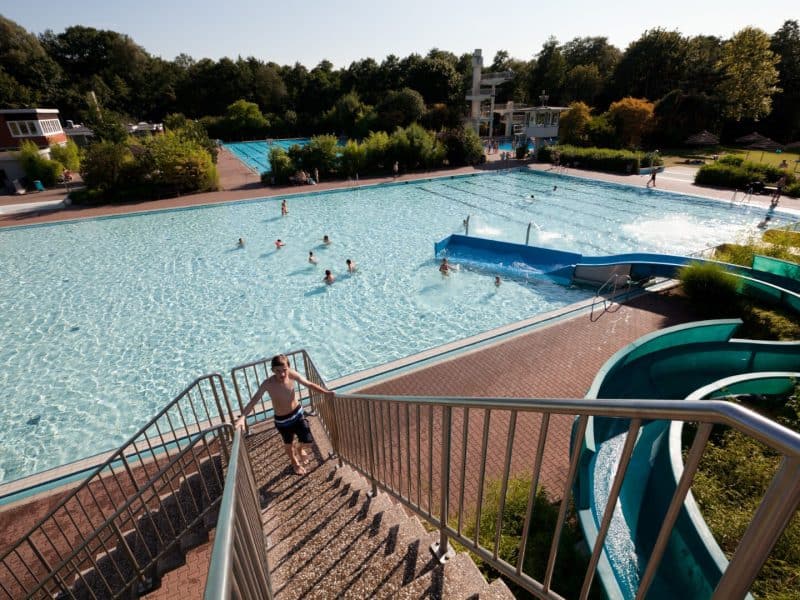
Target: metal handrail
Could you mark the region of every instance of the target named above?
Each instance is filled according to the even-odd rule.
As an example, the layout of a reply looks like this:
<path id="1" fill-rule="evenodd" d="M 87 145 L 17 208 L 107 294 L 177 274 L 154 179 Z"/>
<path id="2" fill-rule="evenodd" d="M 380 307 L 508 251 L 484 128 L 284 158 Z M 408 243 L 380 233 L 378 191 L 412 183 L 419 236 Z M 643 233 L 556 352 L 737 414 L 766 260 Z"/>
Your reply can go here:
<path id="1" fill-rule="evenodd" d="M 218 423 L 232 422 L 233 414 L 222 377 L 218 374 L 211 374 L 196 379 L 100 465 L 79 485 L 64 496 L 53 509 L 0 557 L 0 591 L 14 598 L 23 595 L 52 571 L 50 563 L 60 563 L 75 545 L 82 545 L 92 534 L 98 524 L 106 521 L 118 505 L 133 494 L 145 492 L 151 479 L 164 463 L 181 454 L 193 436 Z M 20 593 L 8 593 L 4 582 L 19 589 Z"/>
<path id="2" fill-rule="evenodd" d="M 238 429 L 234 435 L 231 457 L 226 477 L 204 596 L 206 600 L 230 599 L 235 589 L 237 598 L 259 600 L 271 600 L 273 595 L 265 541 L 262 527 L 261 514 L 255 478 L 246 445 L 243 441 L 243 436 Z"/>
<path id="3" fill-rule="evenodd" d="M 517 417 L 525 412 L 541 415 L 540 438 L 535 458 L 524 529 L 529 529 L 551 415 L 578 415 L 576 439 L 582 439 L 590 416 L 629 418 L 628 443 L 622 452 L 580 597 L 587 597 L 605 541 L 605 536 L 636 440 L 636 431 L 643 420 L 662 419 L 698 422 L 702 424 L 684 471 L 684 479 L 676 490 L 670 506 L 681 505 L 705 448 L 711 424 L 725 424 L 763 442 L 784 456 L 783 460 L 715 592 L 714 599 L 744 597 L 770 551 L 800 503 L 800 435 L 740 406 L 720 401 L 659 400 L 456 398 L 431 398 L 359 395 L 343 395 L 322 401 L 327 405 L 319 414 L 324 423 L 331 418 L 340 422 L 326 424 L 329 429 L 341 432 L 333 446 L 341 461 L 370 479 L 374 488 L 383 490 L 420 517 L 439 530 L 440 538 L 433 549 L 440 558 L 448 551 L 448 540 L 455 540 L 522 587 L 541 598 L 561 599 L 551 587 L 558 547 L 578 469 L 581 445 L 574 446 L 543 581 L 538 581 L 521 570 L 527 550 L 524 539 L 517 550 L 517 562 L 513 565 L 498 556 L 500 529 L 497 525 L 490 546 L 481 543 L 480 527 L 483 495 L 478 493 L 473 537 L 464 530 L 465 462 L 461 463 L 460 480 L 451 482 L 446 465 L 459 457 L 451 455 L 450 442 L 457 437 L 457 428 L 450 423 L 455 410 L 460 413 L 462 443 L 466 442 L 470 419 L 483 418 L 480 458 L 473 465 L 479 469 L 478 490 L 482 490 L 486 476 L 488 440 L 500 437 L 507 449 L 501 474 L 503 493 L 509 477 L 513 444 L 517 431 Z M 445 486 L 434 478 L 434 457 L 438 452 L 442 459 L 441 474 L 453 488 L 445 499 Z M 508 428 L 490 427 L 490 420 L 497 414 L 509 414 Z M 659 540 L 669 535 L 674 521 L 662 524 Z M 654 572 L 661 557 L 654 555 L 647 570 Z M 449 513 L 449 500 L 459 507 L 457 516 Z M 502 523 L 504 508 L 501 504 L 497 522 Z M 639 591 L 639 597 L 644 597 L 649 580 Z M 462 461 L 466 461 L 466 447 L 462 445 Z M 440 440 L 434 445 L 434 432 Z"/>
<path id="4" fill-rule="evenodd" d="M 598 288 L 593 299 L 590 312 L 590 319 L 594 320 L 593 318 L 595 305 L 601 297 L 603 305 L 603 312 L 609 312 L 609 304 L 613 304 L 620 288 L 619 283 L 620 278 L 624 280 L 624 285 L 629 292 L 632 282 L 631 277 L 626 274 L 621 274 L 615 272 Z M 607 288 L 611 288 L 611 292 L 608 298 L 602 295 Z"/>
<path id="5" fill-rule="evenodd" d="M 187 444 L 112 513 L 54 566 L 49 566 L 49 572 L 30 589 L 21 588 L 27 598 L 38 597 L 43 591 L 52 598 L 61 593 L 71 597 L 116 598 L 129 594 L 133 585 L 145 588 L 159 575 L 153 571 L 159 561 L 178 546 L 184 536 L 202 524 L 207 514 L 212 513 L 219 504 L 222 492 L 221 460 L 228 461 L 230 439 L 233 433 L 233 425 L 224 422 L 191 436 Z M 190 481 L 197 481 L 201 490 L 192 490 Z"/>

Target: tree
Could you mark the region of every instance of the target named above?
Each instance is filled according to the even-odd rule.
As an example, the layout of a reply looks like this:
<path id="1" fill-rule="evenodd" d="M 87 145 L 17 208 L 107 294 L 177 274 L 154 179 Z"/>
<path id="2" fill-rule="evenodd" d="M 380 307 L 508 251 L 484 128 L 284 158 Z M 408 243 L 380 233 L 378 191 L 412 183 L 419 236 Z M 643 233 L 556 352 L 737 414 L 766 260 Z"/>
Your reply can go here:
<path id="1" fill-rule="evenodd" d="M 389 132 L 397 127 L 403 127 L 419 120 L 424 113 L 425 109 L 424 101 L 420 93 L 408 87 L 401 90 L 389 92 L 385 97 L 376 107 L 380 128 Z"/>
<path id="2" fill-rule="evenodd" d="M 570 69 L 566 74 L 564 83 L 565 95 L 565 99 L 576 101 L 581 101 L 592 104 L 602 89 L 604 84 L 604 77 L 601 75 L 597 65 L 590 64 L 588 65 L 578 65 Z"/>
<path id="3" fill-rule="evenodd" d="M 780 60 L 770 48 L 770 37 L 760 29 L 747 27 L 736 34 L 724 45 L 721 58 L 717 65 L 722 73 L 722 80 L 719 86 L 719 94 L 726 102 L 724 114 L 738 121 L 747 118 L 757 120 L 770 114 L 772 106 L 772 96 L 777 92 L 778 72 L 776 66 Z"/>
<path id="4" fill-rule="evenodd" d="M 774 97 L 774 110 L 770 119 L 777 136 L 787 142 L 797 140 L 800 136 L 800 25 L 796 19 L 785 22 L 779 30 L 772 36 L 771 45 L 772 51 L 781 58 L 778 64 L 779 78 L 779 83 L 783 93 Z"/>
<path id="5" fill-rule="evenodd" d="M 559 142 L 567 144 L 579 144 L 583 143 L 586 137 L 586 131 L 591 119 L 591 110 L 589 106 L 583 102 L 574 102 L 569 105 L 569 109 L 562 114 L 559 123 Z"/>
<path id="6" fill-rule="evenodd" d="M 62 73 L 59 67 L 48 54 L 37 38 L 15 23 L 0 15 L 0 107 L 26 107 L 44 101 L 52 101 L 55 90 L 61 79 Z"/>
<path id="7" fill-rule="evenodd" d="M 461 75 L 455 70 L 454 64 L 440 57 L 435 58 L 427 58 L 413 63 L 406 75 L 407 86 L 421 93 L 427 104 L 454 102 L 460 95 L 462 86 Z"/>
<path id="8" fill-rule="evenodd" d="M 238 100 L 227 107 L 224 122 L 230 135 L 239 136 L 260 136 L 264 134 L 269 126 L 269 123 L 260 111 L 258 106 L 254 103 L 243 100 Z"/>
<path id="9" fill-rule="evenodd" d="M 542 49 L 537 55 L 535 65 L 529 75 L 528 98 L 532 100 L 538 100 L 538 96 L 544 91 L 550 95 L 549 103 L 557 105 L 560 100 L 559 95 L 562 89 L 566 70 L 566 62 L 561 52 L 556 38 L 550 37 L 543 45 Z"/>
<path id="10" fill-rule="evenodd" d="M 636 148 L 640 145 L 642 137 L 653 126 L 653 119 L 654 105 L 645 99 L 639 99 L 627 97 L 611 104 L 609 108 L 609 117 L 615 128 L 618 139 L 624 147 Z"/>
<path id="11" fill-rule="evenodd" d="M 645 32 L 639 39 L 631 43 L 625 51 L 613 75 L 613 86 L 617 97 L 626 96 L 634 96 L 652 98 L 659 98 L 674 89 L 678 88 L 685 75 L 687 46 L 684 39 L 679 32 L 656 28 Z"/>

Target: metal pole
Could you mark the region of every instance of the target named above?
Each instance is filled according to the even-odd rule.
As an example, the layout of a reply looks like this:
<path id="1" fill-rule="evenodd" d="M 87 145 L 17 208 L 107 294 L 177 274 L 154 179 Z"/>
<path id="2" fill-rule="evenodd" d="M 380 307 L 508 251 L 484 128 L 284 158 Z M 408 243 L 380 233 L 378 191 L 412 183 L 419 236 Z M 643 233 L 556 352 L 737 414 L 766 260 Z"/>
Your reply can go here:
<path id="1" fill-rule="evenodd" d="M 469 230 L 470 216 L 472 215 L 468 215 L 465 221 L 465 235 L 469 236 Z"/>
<path id="2" fill-rule="evenodd" d="M 431 550 L 442 565 L 455 555 L 455 551 L 449 546 L 448 537 L 446 530 L 448 518 L 449 506 L 450 453 L 451 431 L 451 407 L 446 405 L 443 409 L 442 436 L 441 475 L 440 488 L 441 492 L 440 505 L 440 534 L 439 541 L 431 544 Z"/>
<path id="3" fill-rule="evenodd" d="M 526 240 L 526 245 L 529 245 L 529 240 L 532 224 L 530 221 L 527 227 Z"/>

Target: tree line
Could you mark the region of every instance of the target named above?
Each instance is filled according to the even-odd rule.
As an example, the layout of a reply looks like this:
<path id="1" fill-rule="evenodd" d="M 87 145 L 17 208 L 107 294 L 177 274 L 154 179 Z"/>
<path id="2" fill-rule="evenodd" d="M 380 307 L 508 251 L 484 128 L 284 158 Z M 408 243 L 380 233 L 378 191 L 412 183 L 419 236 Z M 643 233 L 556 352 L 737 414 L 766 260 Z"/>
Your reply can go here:
<path id="1" fill-rule="evenodd" d="M 8 107 L 58 106 L 63 118 L 91 122 L 95 110 L 91 92 L 103 111 L 137 120 L 161 120 L 168 114 L 181 114 L 191 119 L 202 119 L 210 133 L 233 139 L 306 135 L 327 132 L 362 138 L 370 131 L 392 131 L 415 120 L 433 131 L 458 126 L 466 111 L 465 95 L 471 84 L 471 55 L 436 49 L 402 58 L 391 55 L 380 62 L 368 57 L 336 70 L 327 59 L 310 69 L 300 63 L 281 65 L 253 57 L 198 60 L 183 54 L 170 61 L 152 55 L 125 34 L 75 25 L 58 34 L 48 30 L 36 37 L 0 14 L 0 105 Z M 487 71 L 514 70 L 516 78 L 498 90 L 497 102 L 560 105 L 583 102 L 598 116 L 625 97 L 651 101 L 657 121 L 670 124 L 648 133 L 650 143 L 673 144 L 704 128 L 730 139 L 755 129 L 784 143 L 800 139 L 800 27 L 797 20 L 788 20 L 772 35 L 749 26 L 725 40 L 714 36 L 690 36 L 658 28 L 646 31 L 623 51 L 603 37 L 579 37 L 562 44 L 551 36 L 529 60 L 513 58 L 505 51 L 497 52 Z"/>

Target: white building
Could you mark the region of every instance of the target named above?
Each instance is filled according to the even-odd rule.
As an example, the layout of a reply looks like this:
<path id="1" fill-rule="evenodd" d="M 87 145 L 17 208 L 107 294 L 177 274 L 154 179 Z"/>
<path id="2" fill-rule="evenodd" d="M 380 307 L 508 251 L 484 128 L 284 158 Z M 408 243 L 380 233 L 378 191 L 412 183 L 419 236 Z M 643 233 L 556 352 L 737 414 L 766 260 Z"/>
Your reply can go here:
<path id="1" fill-rule="evenodd" d="M 496 107 L 495 102 L 496 87 L 514 79 L 514 71 L 505 71 L 497 73 L 482 73 L 483 62 L 481 49 L 476 49 L 472 56 L 473 76 L 471 93 L 465 97 L 471 104 L 469 122 L 478 134 L 490 137 L 502 136 L 513 139 L 516 145 L 531 139 L 537 147 L 545 141 L 551 141 L 558 137 L 560 114 L 569 108 L 547 105 L 548 97 L 543 91 L 539 98 L 540 106 L 526 106 L 509 101 L 502 107 Z M 497 112 L 500 116 L 503 127 L 502 131 L 494 131 L 493 117 Z"/>

